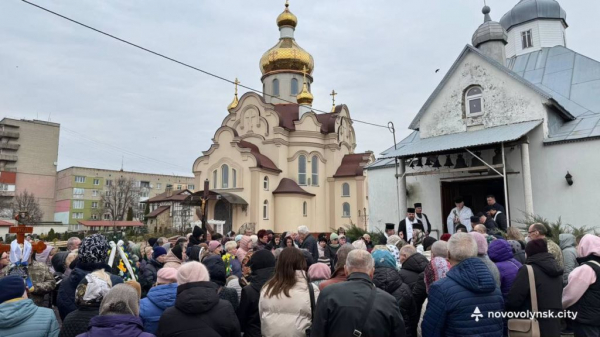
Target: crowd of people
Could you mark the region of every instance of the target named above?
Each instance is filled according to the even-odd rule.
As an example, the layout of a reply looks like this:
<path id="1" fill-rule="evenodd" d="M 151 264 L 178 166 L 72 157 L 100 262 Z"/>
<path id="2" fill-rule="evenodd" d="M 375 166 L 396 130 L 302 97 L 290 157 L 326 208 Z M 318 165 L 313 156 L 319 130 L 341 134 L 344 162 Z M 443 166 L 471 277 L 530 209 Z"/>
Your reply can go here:
<path id="1" fill-rule="evenodd" d="M 412 228 L 408 216 L 404 228 L 387 228 L 384 238 L 375 245 L 368 234 L 351 242 L 342 227 L 334 233 L 311 233 L 307 226 L 299 226 L 295 232 L 274 233 L 268 229 L 223 235 L 195 227 L 185 238 L 150 238 L 145 243 L 127 243 L 135 274 L 132 278 L 117 274 L 108 263 L 111 247 L 103 234 L 69 239 L 66 251 L 60 252 L 50 246 L 42 253 L 31 251 L 29 243 L 11 245 L 11 253 L 2 255 L 0 286 L 0 336 L 90 336 L 312 336 L 507 336 L 512 325 L 507 319 L 490 313 L 531 311 L 534 304 L 540 312 L 549 312 L 556 316 L 535 318 L 542 336 L 561 336 L 561 331 L 572 330 L 576 336 L 600 336 L 600 238 L 590 234 L 577 238 L 570 234 L 560 234 L 560 246 L 546 238 L 546 227 L 535 223 L 528 228 L 527 239 L 515 228 L 509 226 L 505 240 L 475 226 L 467 233 L 444 234 L 438 241 L 426 229 Z M 529 267 L 533 273 L 537 303 L 532 303 Z M 577 316 L 562 321 L 558 314 L 565 310 L 572 310 Z"/>

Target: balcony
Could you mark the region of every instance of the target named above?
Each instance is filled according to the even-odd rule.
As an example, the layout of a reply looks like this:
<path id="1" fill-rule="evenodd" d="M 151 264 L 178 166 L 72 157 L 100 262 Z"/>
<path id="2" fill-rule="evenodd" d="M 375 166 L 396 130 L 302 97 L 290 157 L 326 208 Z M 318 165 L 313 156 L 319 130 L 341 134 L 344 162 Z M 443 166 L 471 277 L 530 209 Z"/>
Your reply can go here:
<path id="1" fill-rule="evenodd" d="M 12 143 L 4 143 L 0 142 L 0 149 L 18 150 L 20 146 L 20 144 Z"/>
<path id="2" fill-rule="evenodd" d="M 0 131 L 0 138 L 9 138 L 18 139 L 20 135 L 19 132 L 9 131 Z"/>
<path id="3" fill-rule="evenodd" d="M 0 197 L 14 197 L 15 195 L 15 191 L 1 191 L 0 189 Z"/>
<path id="4" fill-rule="evenodd" d="M 17 155 L 1 154 L 0 155 L 0 161 L 16 162 L 18 160 L 18 156 Z"/>

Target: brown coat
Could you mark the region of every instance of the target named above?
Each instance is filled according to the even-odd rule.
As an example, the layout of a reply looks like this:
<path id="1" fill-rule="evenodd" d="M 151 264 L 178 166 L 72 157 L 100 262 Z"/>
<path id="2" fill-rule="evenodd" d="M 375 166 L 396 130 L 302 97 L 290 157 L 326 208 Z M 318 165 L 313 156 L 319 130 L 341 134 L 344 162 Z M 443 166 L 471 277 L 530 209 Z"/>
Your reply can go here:
<path id="1" fill-rule="evenodd" d="M 347 280 L 347 276 L 345 272 L 344 268 L 338 268 L 334 273 L 330 279 L 324 281 L 319 284 L 319 290 L 321 291 L 326 287 L 330 285 L 339 283 L 344 282 Z"/>

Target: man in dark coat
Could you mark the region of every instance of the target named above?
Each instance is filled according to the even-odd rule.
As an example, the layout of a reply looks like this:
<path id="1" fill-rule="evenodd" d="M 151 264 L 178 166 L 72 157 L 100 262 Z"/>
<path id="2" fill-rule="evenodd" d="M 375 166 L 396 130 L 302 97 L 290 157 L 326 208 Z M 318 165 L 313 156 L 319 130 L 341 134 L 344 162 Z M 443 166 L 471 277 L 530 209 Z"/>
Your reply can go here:
<path id="1" fill-rule="evenodd" d="M 385 226 L 385 230 L 384 235 L 380 237 L 379 244 L 380 245 L 386 245 L 387 243 L 387 239 L 391 236 L 395 234 L 395 225 L 392 223 L 386 223 Z"/>
<path id="2" fill-rule="evenodd" d="M 298 226 L 298 234 L 302 240 L 302 244 L 300 246 L 301 249 L 305 249 L 313 256 L 313 261 L 317 261 L 319 257 L 317 242 L 315 238 L 310 234 L 308 227 L 304 226 Z"/>
<path id="3" fill-rule="evenodd" d="M 247 265 L 251 270 L 251 274 L 249 278 L 250 284 L 246 286 L 242 289 L 241 300 L 237 311 L 237 315 L 240 325 L 242 331 L 246 337 L 261 337 L 261 324 L 259 310 L 259 302 L 261 287 L 273 276 L 275 264 L 275 259 L 272 253 L 263 249 L 253 254 Z"/>
<path id="4" fill-rule="evenodd" d="M 498 226 L 499 229 L 505 232 L 506 232 L 507 228 L 507 220 L 506 216 L 504 212 L 500 211 L 500 205 L 496 204 L 496 205 L 486 207 L 486 211 L 489 212 L 494 221 Z"/>
<path id="5" fill-rule="evenodd" d="M 397 300 L 391 295 L 380 289 L 374 288 L 372 281 L 374 270 L 374 259 L 367 251 L 356 249 L 348 254 L 345 269 L 349 276 L 347 281 L 330 285 L 322 290 L 318 298 L 311 331 L 311 337 L 330 337 L 353 336 L 357 330 L 364 336 L 386 336 L 403 337 L 407 335 Z M 374 300 L 371 309 L 367 313 L 369 298 Z"/>
<path id="6" fill-rule="evenodd" d="M 402 247 L 400 251 L 400 260 L 402 264 L 402 268 L 399 272 L 400 277 L 403 282 L 409 285 L 412 291 L 419 277 L 423 277 L 423 273 L 429 262 L 425 256 L 417 252 L 415 246 L 407 245 Z"/>
<path id="7" fill-rule="evenodd" d="M 480 219 L 480 223 L 484 225 L 486 228 L 488 234 L 496 232 L 498 228 L 498 224 L 494 221 L 492 216 L 482 213 L 478 213 L 478 215 Z"/>
<path id="8" fill-rule="evenodd" d="M 157 275 L 158 271 L 163 267 L 165 258 L 167 254 L 166 250 L 162 247 L 156 247 L 153 252 L 151 260 L 147 263 L 141 276 L 139 280 L 142 290 L 142 297 L 145 297 L 149 290 L 153 287 L 157 280 Z"/>
<path id="9" fill-rule="evenodd" d="M 424 229 L 423 225 L 420 220 L 416 219 L 415 212 L 415 208 L 407 208 L 407 217 L 400 222 L 398 230 L 398 235 L 403 239 L 409 243 L 413 242 L 412 241 L 412 234 L 414 229 L 420 229 L 422 232 Z"/>
<path id="10" fill-rule="evenodd" d="M 424 213 L 422 213 L 422 203 L 416 203 L 414 204 L 415 212 L 415 216 L 417 220 L 421 221 L 424 227 L 424 231 L 428 234 L 431 232 L 432 226 L 428 219 L 427 215 Z"/>
<path id="11" fill-rule="evenodd" d="M 491 194 L 489 195 L 487 195 L 486 199 L 488 207 L 489 206 L 494 206 L 501 212 L 506 214 L 505 208 L 503 206 L 496 202 L 495 196 Z"/>

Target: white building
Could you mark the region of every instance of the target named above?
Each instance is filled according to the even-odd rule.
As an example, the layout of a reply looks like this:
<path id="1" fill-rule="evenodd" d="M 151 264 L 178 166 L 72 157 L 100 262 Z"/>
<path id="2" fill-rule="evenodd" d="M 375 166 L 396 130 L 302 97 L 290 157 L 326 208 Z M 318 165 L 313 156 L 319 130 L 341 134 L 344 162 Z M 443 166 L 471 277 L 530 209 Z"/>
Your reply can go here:
<path id="1" fill-rule="evenodd" d="M 370 222 L 371 228 L 382 230 L 385 222 L 397 222 L 405 216 L 406 207 L 420 201 L 438 235 L 446 231 L 446 218 L 454 206 L 453 199 L 460 194 L 468 205 L 475 213 L 484 209 L 486 194 L 494 194 L 500 204 L 507 206 L 511 221 L 524 218 L 524 212 L 538 214 L 552 220 L 562 217 L 563 222 L 579 226 L 596 226 L 596 216 L 593 211 L 600 200 L 600 182 L 598 170 L 600 147 L 600 63 L 567 48 L 565 31 L 567 27 L 565 12 L 555 0 L 522 0 L 498 22 L 491 21 L 489 7 L 484 7 L 484 22 L 473 35 L 473 46 L 467 45 L 411 123 L 412 133 L 393 148 L 384 151 L 376 162 L 368 166 Z M 487 163 L 480 163 L 475 155 Z M 398 158 L 397 170 L 394 158 Z"/>

